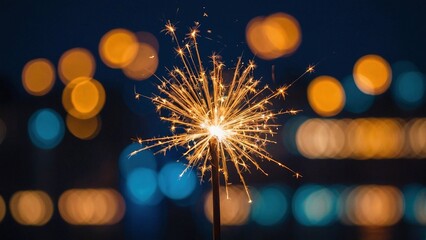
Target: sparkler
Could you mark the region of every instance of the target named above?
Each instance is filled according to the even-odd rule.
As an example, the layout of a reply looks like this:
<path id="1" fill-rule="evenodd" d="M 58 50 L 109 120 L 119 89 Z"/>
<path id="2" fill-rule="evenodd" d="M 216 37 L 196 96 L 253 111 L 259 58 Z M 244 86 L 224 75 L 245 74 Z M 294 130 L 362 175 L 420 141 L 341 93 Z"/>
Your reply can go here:
<path id="1" fill-rule="evenodd" d="M 182 172 L 181 176 L 189 169 L 195 167 L 200 169 L 202 180 L 207 171 L 211 171 L 212 176 L 213 194 L 217 189 L 216 201 L 219 206 L 218 191 L 219 187 L 218 172 L 223 173 L 227 197 L 229 197 L 227 188 L 229 180 L 228 165 L 233 165 L 247 194 L 250 203 L 252 200 L 242 172 L 250 171 L 250 165 L 268 175 L 261 167 L 257 159 L 264 159 L 288 170 L 297 178 L 302 176 L 282 163 L 272 158 L 265 149 L 267 143 L 275 143 L 269 138 L 276 133 L 278 125 L 272 122 L 280 114 L 296 114 L 297 110 L 291 110 L 275 112 L 267 108 L 272 104 L 272 99 L 280 96 L 285 97 L 288 86 L 283 86 L 275 91 L 267 86 L 260 87 L 260 81 L 253 78 L 254 62 L 250 61 L 246 67 L 239 57 L 231 82 L 226 83 L 223 78 L 223 70 L 225 66 L 218 55 L 212 54 L 211 59 L 213 69 L 209 71 L 203 66 L 199 51 L 197 39 L 199 31 L 197 25 L 191 29 L 187 37 L 187 44 L 181 45 L 175 33 L 175 28 L 169 21 L 165 27 L 164 31 L 171 36 L 177 45 L 176 51 L 183 64 L 182 68 L 175 67 L 169 71 L 170 78 L 159 78 L 160 82 L 158 89 L 161 94 L 150 98 L 155 105 L 158 111 L 166 110 L 169 114 L 160 118 L 165 121 L 170 122 L 172 135 L 168 136 L 148 139 L 138 139 L 138 143 L 149 143 L 144 147 L 131 153 L 133 155 L 150 148 L 161 147 L 159 151 L 165 153 L 172 148 L 179 146 L 186 148 L 184 155 L 188 161 L 186 169 Z M 310 66 L 302 75 L 313 71 L 314 67 Z M 213 216 L 220 219 L 218 206 L 214 206 L 219 214 Z M 136 93 L 137 98 L 141 97 Z"/>

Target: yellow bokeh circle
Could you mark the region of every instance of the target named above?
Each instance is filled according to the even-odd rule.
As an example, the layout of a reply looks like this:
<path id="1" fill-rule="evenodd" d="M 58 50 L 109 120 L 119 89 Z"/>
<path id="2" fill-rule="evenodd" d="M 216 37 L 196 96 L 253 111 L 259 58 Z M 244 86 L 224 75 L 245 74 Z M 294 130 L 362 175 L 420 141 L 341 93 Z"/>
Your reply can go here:
<path id="1" fill-rule="evenodd" d="M 99 50 L 100 56 L 103 62 L 108 66 L 112 68 L 121 68 L 126 66 L 130 64 L 136 56 L 138 51 L 138 43 L 136 35 L 132 32 L 126 29 L 118 28 L 119 29 L 114 29 L 106 33 L 102 38 L 99 44 Z"/>
<path id="2" fill-rule="evenodd" d="M 68 84 L 65 88 L 62 95 L 62 102 L 65 109 L 70 115 L 76 118 L 81 119 L 89 119 L 94 117 L 100 112 L 104 105 L 106 96 L 105 95 L 105 91 L 101 83 L 94 79 L 86 77 L 81 77 L 75 79 Z"/>
<path id="3" fill-rule="evenodd" d="M 385 92 L 389 87 L 391 83 L 392 77 L 392 73 L 391 68 L 388 62 L 383 58 L 377 55 L 367 55 L 362 57 L 355 63 L 353 71 L 353 75 L 356 84 L 359 89 L 366 94 L 375 95 L 381 94 Z"/>
<path id="4" fill-rule="evenodd" d="M 22 83 L 26 91 L 30 94 L 36 96 L 41 96 L 47 94 L 52 88 L 54 84 L 55 80 L 55 70 L 53 65 L 48 59 L 38 58 L 40 59 L 35 59 L 28 62 L 24 67 L 22 73 Z"/>
<path id="5" fill-rule="evenodd" d="M 138 50 L 136 55 L 132 62 L 128 65 L 123 68 L 124 74 L 128 77 L 135 80 L 143 80 L 147 79 L 153 75 L 157 69 L 159 63 L 157 51 L 150 45 L 146 43 L 138 43 Z"/>
<path id="6" fill-rule="evenodd" d="M 269 60 L 288 55 L 294 52 L 300 45 L 302 36 L 299 23 L 294 17 L 284 13 L 278 13 L 265 17 L 256 17 L 249 22 L 246 28 L 246 39 L 249 47 L 254 54 L 263 59 Z"/>
<path id="7" fill-rule="evenodd" d="M 327 117 L 337 115 L 341 111 L 344 106 L 345 102 L 345 94 L 344 90 L 342 86 L 338 80 L 332 77 L 328 76 L 321 76 L 316 78 L 309 84 L 308 89 L 308 100 L 310 105 L 315 112 L 320 115 Z"/>
<path id="8" fill-rule="evenodd" d="M 69 131 L 76 137 L 80 139 L 87 140 L 94 139 L 92 138 L 96 137 L 99 132 L 101 128 L 101 121 L 99 115 L 96 116 L 88 119 L 80 119 L 76 118 L 71 115 L 68 114 L 66 118 L 66 124 Z"/>
<path id="9" fill-rule="evenodd" d="M 74 48 L 65 52 L 61 57 L 59 61 L 58 68 L 58 72 L 60 78 L 64 84 L 68 84 L 70 82 L 74 79 L 80 77 L 93 77 L 95 70 L 96 64 L 93 55 L 87 49 L 81 48 Z"/>

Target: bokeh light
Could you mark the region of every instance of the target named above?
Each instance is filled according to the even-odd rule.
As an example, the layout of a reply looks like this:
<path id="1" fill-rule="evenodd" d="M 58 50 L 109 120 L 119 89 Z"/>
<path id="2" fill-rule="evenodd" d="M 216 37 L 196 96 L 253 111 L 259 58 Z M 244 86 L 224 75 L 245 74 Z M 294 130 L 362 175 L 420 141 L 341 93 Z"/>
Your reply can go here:
<path id="1" fill-rule="evenodd" d="M 145 43 L 153 47 L 158 54 L 159 52 L 159 43 L 157 39 L 153 34 L 149 32 L 142 31 L 136 33 L 137 40 L 141 43 Z"/>
<path id="2" fill-rule="evenodd" d="M 334 159 L 349 158 L 357 159 L 361 160 L 366 159 L 387 159 L 403 157 L 410 157 L 414 156 L 419 157 L 425 156 L 424 150 L 426 145 L 426 141 L 423 136 L 426 134 L 426 126 L 423 128 L 424 119 L 414 120 L 408 123 L 400 119 L 390 118 L 370 118 L 348 119 L 317 119 L 313 118 L 305 121 L 298 127 L 294 141 L 300 154 L 308 158 L 315 159 L 321 158 L 326 159 L 330 158 Z"/>
<path id="3" fill-rule="evenodd" d="M 322 120 L 318 119 L 311 119 L 306 121 L 298 128 L 296 136 L 297 149 L 302 155 L 308 158 L 313 158 L 317 157 L 320 158 L 325 155 L 326 148 L 328 145 L 326 139 L 328 139 L 328 135 L 329 131 L 326 124 Z"/>
<path id="4" fill-rule="evenodd" d="M 426 189 L 424 186 L 418 185 L 413 184 L 405 187 L 403 192 L 404 196 L 404 218 L 412 224 L 422 225 L 425 226 L 426 224 Z"/>
<path id="5" fill-rule="evenodd" d="M 161 169 L 159 173 L 158 180 L 159 187 L 162 193 L 166 196 L 172 199 L 178 200 L 186 198 L 192 194 L 195 189 L 197 180 L 195 175 L 193 171 L 189 170 L 183 173 L 186 167 L 183 163 L 168 163 Z"/>
<path id="6" fill-rule="evenodd" d="M 352 156 L 356 159 L 369 159 L 374 158 L 378 159 L 389 158 L 397 158 L 402 151 L 404 140 L 404 134 L 403 129 L 398 119 L 386 119 L 367 118 L 363 119 L 354 119 L 349 125 L 347 130 L 348 138 L 351 142 L 352 152 Z"/>
<path id="7" fill-rule="evenodd" d="M 345 92 L 346 98 L 346 102 L 344 108 L 348 111 L 352 113 L 358 113 L 356 114 L 362 113 L 368 110 L 373 104 L 374 100 L 374 96 L 367 94 L 366 94 L 359 90 L 359 89 L 356 85 L 352 75 L 343 79 L 343 80 L 342 84 Z"/>
<path id="8" fill-rule="evenodd" d="M 296 136 L 296 142 L 298 151 L 304 156 L 308 158 L 341 158 L 347 156 L 345 147 L 346 143 L 346 139 L 344 131 L 345 121 L 326 120 L 318 119 L 310 119 L 306 121 L 298 128 Z"/>
<path id="9" fill-rule="evenodd" d="M 339 159 L 346 158 L 351 155 L 350 141 L 347 137 L 346 132 L 345 132 L 350 121 L 347 119 L 342 119 L 338 120 L 334 120 L 326 121 L 328 128 L 330 132 L 328 134 L 329 138 L 327 139 L 328 145 L 327 150 L 323 156 L 325 158 L 334 158 Z"/>
<path id="10" fill-rule="evenodd" d="M 396 105 L 402 109 L 407 110 L 412 110 L 420 107 L 424 102 L 424 96 L 426 89 L 426 84 L 424 75 L 421 73 L 415 64 L 411 62 L 406 60 L 404 60 L 395 62 L 392 66 L 393 81 L 391 86 L 392 90 L 392 94 Z"/>
<path id="11" fill-rule="evenodd" d="M 4 217 L 6 213 L 6 206 L 3 198 L 0 194 L 0 224 L 4 218 Z"/>
<path id="12" fill-rule="evenodd" d="M 76 78 L 81 77 L 86 77 L 90 78 L 94 76 L 96 66 L 94 58 L 92 54 L 87 49 L 81 48 L 74 48 L 65 52 L 60 58 L 58 66 L 58 70 L 59 76 L 63 83 L 67 84 Z"/>
<path id="13" fill-rule="evenodd" d="M 258 224 L 265 226 L 270 226 L 275 225 L 283 221 L 288 214 L 289 203 L 286 194 L 285 190 L 279 187 L 275 186 L 267 186 L 260 189 L 253 199 L 251 215 L 252 220 Z"/>
<path id="14" fill-rule="evenodd" d="M 393 83 L 392 90 L 393 96 L 397 105 L 403 109 L 410 110 L 415 109 L 422 105 L 424 101 L 426 89 L 426 84 L 424 76 L 421 72 L 413 71 L 411 72 L 406 72 L 401 74 L 395 78 Z"/>
<path id="15" fill-rule="evenodd" d="M 124 148 L 119 157 L 119 166 L 121 174 L 125 179 L 132 171 L 137 168 L 146 168 L 151 170 L 156 171 L 157 167 L 157 163 L 154 154 L 149 150 L 145 150 L 138 153 L 130 157 L 131 153 L 144 147 L 145 146 L 137 143 L 133 143 Z"/>
<path id="16" fill-rule="evenodd" d="M 62 102 L 65 109 L 70 115 L 76 118 L 81 119 L 89 119 L 94 117 L 100 112 L 104 105 L 106 96 L 105 95 L 105 91 L 101 83 L 94 79 L 86 77 L 80 77 L 71 81 L 64 89 L 62 96 Z"/>
<path id="17" fill-rule="evenodd" d="M 232 186 L 228 186 L 229 198 L 228 200 L 225 187 L 220 187 L 220 209 L 221 225 L 233 226 L 244 225 L 248 221 L 251 209 L 251 205 L 248 201 L 247 196 L 242 186 Z M 212 194 L 211 190 L 206 196 L 204 204 L 204 208 L 205 214 L 207 218 L 210 222 L 213 222 Z"/>
<path id="18" fill-rule="evenodd" d="M 388 62 L 383 58 L 377 55 L 366 55 L 357 60 L 354 66 L 353 71 L 353 75 L 356 84 L 361 91 L 367 94 L 376 95 L 384 93 L 389 87 L 391 83 L 392 79 L 392 71 Z"/>
<path id="19" fill-rule="evenodd" d="M 86 119 L 79 119 L 74 117 L 70 115 L 67 115 L 66 120 L 66 124 L 69 131 L 71 133 L 76 137 L 80 139 L 87 140 L 94 139 L 92 138 L 96 137 L 99 132 L 101 128 L 101 120 L 99 115 L 96 116 L 92 118 Z"/>
<path id="20" fill-rule="evenodd" d="M 125 185 L 125 195 L 134 203 L 140 205 L 156 205 L 161 201 L 163 196 L 159 190 L 158 186 L 157 163 L 153 153 L 149 150 L 142 151 L 130 157 L 131 153 L 144 147 L 144 145 L 137 143 L 132 143 L 125 148 L 121 153 L 119 157 L 119 165 L 121 176 L 123 177 Z"/>
<path id="21" fill-rule="evenodd" d="M 392 186 L 366 185 L 362 185 L 348 191 L 346 196 L 344 196 L 344 209 L 341 216 L 344 223 L 349 224 L 364 226 L 376 227 L 391 226 L 397 223 L 401 219 L 403 211 L 403 201 L 401 192 L 396 188 Z"/>
<path id="22" fill-rule="evenodd" d="M 263 59 L 270 60 L 293 53 L 298 47 L 301 41 L 301 32 L 299 22 L 293 17 L 284 13 L 278 13 L 265 17 L 256 17 L 249 22 L 246 28 L 246 40 L 252 52 L 259 57 Z"/>
<path id="23" fill-rule="evenodd" d="M 338 202 L 338 198 L 337 193 L 329 189 L 322 186 L 316 185 L 304 185 L 297 190 L 293 197 L 292 205 L 293 211 L 294 216 L 299 223 L 306 226 L 323 226 L 332 224 L 337 218 L 338 208 L 337 210 Z"/>
<path id="24" fill-rule="evenodd" d="M 328 76 L 321 76 L 316 78 L 309 84 L 307 92 L 309 103 L 313 110 L 319 115 L 327 117 L 337 115 L 342 109 L 345 103 L 345 93 L 343 88 L 338 80 L 332 77 Z"/>
<path id="25" fill-rule="evenodd" d="M 152 205 L 157 204 L 160 200 L 157 193 L 158 182 L 157 181 L 157 173 L 151 169 L 143 168 L 137 168 L 132 170 L 127 177 L 126 182 L 126 189 L 130 198 L 134 203 L 144 205 Z"/>
<path id="26" fill-rule="evenodd" d="M 110 225 L 118 223 L 123 218 L 125 211 L 125 205 L 124 200 L 118 192 L 112 189 L 71 189 L 66 191 L 60 196 L 58 204 L 59 212 L 62 218 L 68 223 L 74 225 Z"/>
<path id="27" fill-rule="evenodd" d="M 54 84 L 55 80 L 55 71 L 54 66 L 49 60 L 42 58 L 32 60 L 25 64 L 22 73 L 22 83 L 26 91 L 30 94 L 36 96 L 41 96 L 47 94 L 52 88 Z"/>
<path id="28" fill-rule="evenodd" d="M 407 186 L 403 188 L 404 202 L 404 219 L 408 221 L 409 223 L 414 224 L 426 225 L 426 190 L 420 185 L 416 184 L 412 184 Z"/>
<path id="29" fill-rule="evenodd" d="M 2 144 L 2 143 L 6 137 L 7 131 L 7 127 L 3 120 L 0 117 L 0 144 Z"/>
<path id="30" fill-rule="evenodd" d="M 147 79 L 153 75 L 157 69 L 159 63 L 157 51 L 150 45 L 146 43 L 139 43 L 138 46 L 137 53 L 133 60 L 132 60 L 130 64 L 126 65 L 123 69 L 124 74 L 128 77 L 135 80 L 143 80 Z"/>
<path id="31" fill-rule="evenodd" d="M 10 208 L 11 214 L 15 221 L 23 225 L 41 226 L 46 224 L 51 218 L 53 213 L 53 204 L 51 199 L 45 192 L 36 190 L 38 191 L 21 191 L 17 192 L 11 197 L 10 204 Z"/>
<path id="32" fill-rule="evenodd" d="M 106 65 L 112 68 L 121 68 L 126 66 L 131 63 L 136 56 L 138 52 L 138 46 L 137 39 L 134 33 L 126 29 L 118 28 L 119 29 L 114 29 L 106 33 L 102 38 L 99 44 L 99 53 L 102 60 Z"/>
<path id="33" fill-rule="evenodd" d="M 29 136 L 33 144 L 38 147 L 42 149 L 51 149 L 55 147 L 60 143 L 63 138 L 64 134 L 64 125 L 63 121 L 61 117 L 58 113 L 51 109 L 47 108 L 36 111 L 30 118 L 28 124 L 28 130 Z"/>
<path id="34" fill-rule="evenodd" d="M 411 156 L 417 157 L 420 158 L 425 158 L 426 156 L 426 119 L 424 118 L 416 118 L 409 122 L 407 129 L 408 140 L 411 151 Z"/>

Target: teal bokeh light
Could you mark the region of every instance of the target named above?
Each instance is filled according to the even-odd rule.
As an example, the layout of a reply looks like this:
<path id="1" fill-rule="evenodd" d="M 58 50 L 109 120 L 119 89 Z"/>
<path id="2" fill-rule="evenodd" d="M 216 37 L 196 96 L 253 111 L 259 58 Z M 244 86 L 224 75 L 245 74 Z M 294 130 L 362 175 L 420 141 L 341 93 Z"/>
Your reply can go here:
<path id="1" fill-rule="evenodd" d="M 338 201 L 338 197 L 336 192 L 330 189 L 317 185 L 305 185 L 297 190 L 293 198 L 292 204 L 293 208 L 293 212 L 294 216 L 299 223 L 306 226 L 324 226 L 332 224 L 337 219 Z"/>
<path id="2" fill-rule="evenodd" d="M 404 219 L 410 223 L 416 225 L 426 225 L 426 189 L 424 186 L 417 184 L 407 185 L 403 190 L 404 202 Z"/>
<path id="3" fill-rule="evenodd" d="M 60 115 L 55 111 L 46 107 L 45 109 L 41 109 L 34 113 L 30 118 L 28 124 L 28 128 L 29 136 L 33 144 L 39 148 L 44 149 L 51 149 L 55 147 L 60 143 L 63 138 L 64 134 L 64 123 Z"/>
<path id="4" fill-rule="evenodd" d="M 288 214 L 288 200 L 286 196 L 286 192 L 282 188 L 273 186 L 261 188 L 256 196 L 252 204 L 252 208 L 251 215 L 252 220 L 260 225 L 266 226 L 270 226 L 275 225 L 283 221 Z"/>
<path id="5" fill-rule="evenodd" d="M 395 79 L 393 84 L 392 89 L 393 96 L 396 102 L 399 107 L 405 110 L 410 110 L 415 109 L 419 107 L 423 104 L 425 96 L 426 85 L 424 76 L 422 73 L 415 71 L 407 72 L 402 73 Z"/>
<path id="6" fill-rule="evenodd" d="M 157 176 L 156 172 L 151 169 L 143 168 L 136 168 L 130 172 L 126 181 L 126 185 L 128 194 L 127 194 L 134 203 L 144 205 L 153 205 L 158 203 L 162 198 L 158 196 L 157 189 Z"/>
<path id="7" fill-rule="evenodd" d="M 366 111 L 371 107 L 374 102 L 374 96 L 372 95 L 366 94 L 359 90 L 354 81 L 353 76 L 347 76 L 347 77 L 343 79 L 342 83 L 346 96 L 346 100 L 344 108 L 347 111 L 353 113 L 358 113 L 356 114 L 362 113 Z"/>
<path id="8" fill-rule="evenodd" d="M 136 143 L 132 143 L 125 148 L 121 153 L 119 159 L 119 166 L 121 174 L 125 179 L 132 171 L 137 168 L 143 168 L 150 169 L 156 171 L 157 167 L 157 163 L 153 153 L 149 150 L 145 150 L 138 153 L 132 156 L 130 156 L 131 153 L 144 147 L 144 145 Z"/>
<path id="9" fill-rule="evenodd" d="M 167 163 L 161 170 L 158 177 L 159 188 L 164 195 L 172 199 L 177 200 L 183 199 L 188 197 L 192 194 L 195 189 L 196 185 L 196 177 L 194 173 L 190 169 L 181 176 L 180 176 L 185 169 L 185 165 L 178 163 Z"/>

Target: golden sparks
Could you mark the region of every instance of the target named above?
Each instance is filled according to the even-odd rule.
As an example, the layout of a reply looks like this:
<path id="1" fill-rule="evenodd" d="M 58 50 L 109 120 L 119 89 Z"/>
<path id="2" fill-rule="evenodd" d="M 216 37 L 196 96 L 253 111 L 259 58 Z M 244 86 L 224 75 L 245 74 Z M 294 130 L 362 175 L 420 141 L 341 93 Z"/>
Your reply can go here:
<path id="1" fill-rule="evenodd" d="M 148 144 L 144 147 L 131 153 L 131 156 L 150 148 L 160 147 L 159 152 L 165 153 L 173 147 L 181 146 L 186 149 L 184 155 L 188 161 L 187 167 L 181 175 L 185 173 L 189 168 L 195 167 L 200 170 L 202 179 L 207 171 L 211 170 L 211 151 L 217 151 L 219 155 L 219 170 L 223 174 L 226 188 L 229 182 L 228 166 L 233 166 L 238 174 L 241 182 L 244 186 L 250 203 L 251 198 L 242 172 L 250 171 L 250 167 L 254 167 L 266 175 L 268 174 L 259 166 L 259 160 L 266 160 L 274 163 L 292 172 L 297 179 L 302 176 L 278 161 L 272 158 L 266 150 L 266 143 L 276 143 L 269 138 L 274 135 L 279 125 L 271 123 L 279 114 L 296 114 L 296 110 L 281 111 L 275 112 L 267 108 L 272 104 L 272 99 L 281 96 L 285 96 L 288 87 L 282 87 L 275 91 L 266 86 L 260 87 L 260 81 L 253 78 L 254 62 L 252 61 L 245 65 L 239 57 L 231 82 L 226 82 L 223 78 L 224 64 L 218 55 L 213 54 L 210 58 L 213 66 L 213 70 L 206 70 L 202 64 L 197 42 L 198 32 L 198 25 L 191 29 L 187 37 L 188 43 L 181 46 L 175 34 L 176 28 L 168 21 L 164 30 L 177 44 L 176 50 L 183 64 L 182 68 L 175 67 L 169 71 L 170 78 L 161 78 L 158 87 L 160 94 L 151 98 L 158 111 L 166 110 L 167 116 L 162 115 L 161 119 L 171 123 L 171 136 L 146 139 L 136 139 L 140 143 Z M 212 150 L 209 145 L 210 141 L 217 141 L 216 149 Z M 314 67 L 309 67 L 305 74 L 312 71 Z"/>

